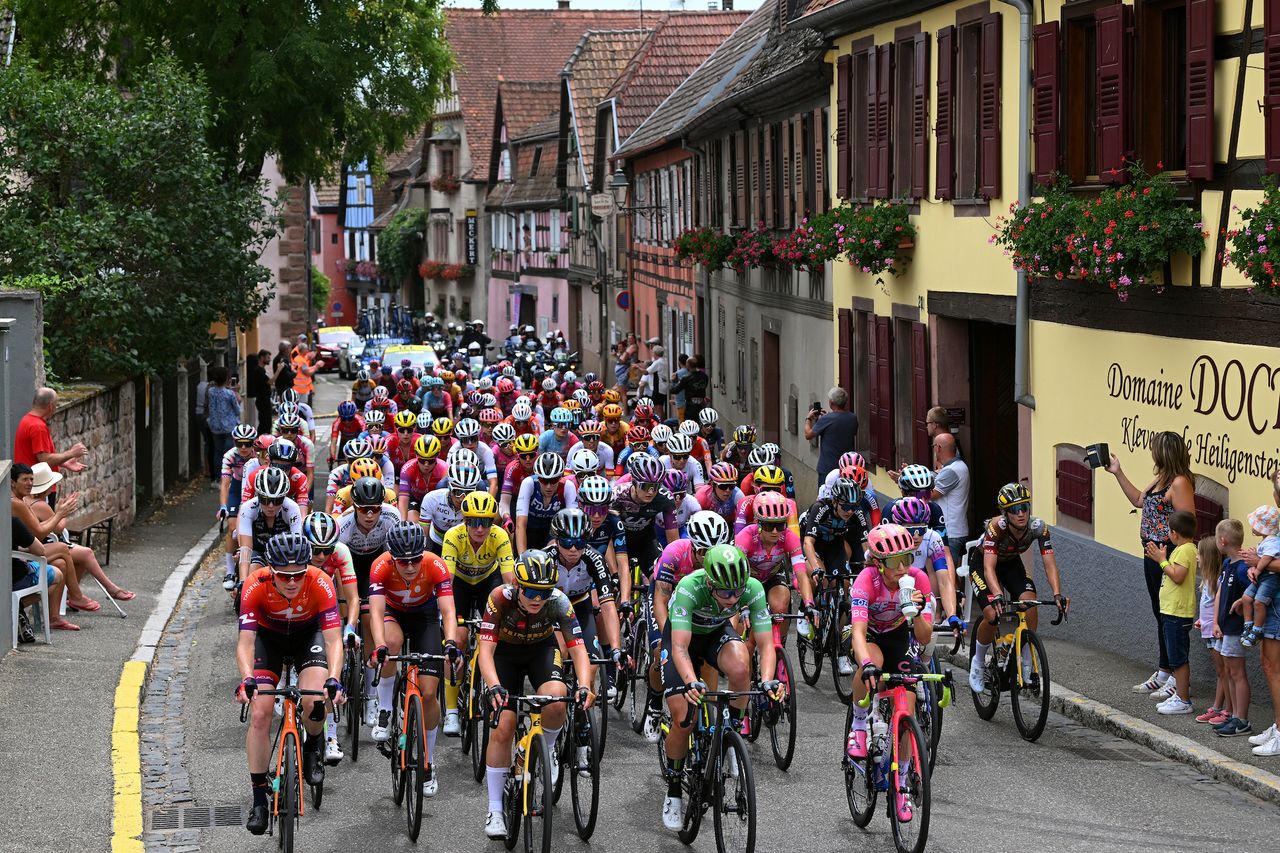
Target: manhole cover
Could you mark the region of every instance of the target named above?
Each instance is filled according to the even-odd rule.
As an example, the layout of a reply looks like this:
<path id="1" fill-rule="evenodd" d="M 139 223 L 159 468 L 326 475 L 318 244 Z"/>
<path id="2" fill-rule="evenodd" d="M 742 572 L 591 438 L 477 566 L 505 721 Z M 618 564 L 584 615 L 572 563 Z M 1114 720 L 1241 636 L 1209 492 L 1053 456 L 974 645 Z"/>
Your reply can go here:
<path id="1" fill-rule="evenodd" d="M 170 807 L 154 810 L 150 816 L 150 829 L 157 832 L 208 828 L 213 827 L 233 827 L 242 825 L 245 819 L 242 805 L 219 805 L 211 807 L 197 806 L 186 806 Z"/>

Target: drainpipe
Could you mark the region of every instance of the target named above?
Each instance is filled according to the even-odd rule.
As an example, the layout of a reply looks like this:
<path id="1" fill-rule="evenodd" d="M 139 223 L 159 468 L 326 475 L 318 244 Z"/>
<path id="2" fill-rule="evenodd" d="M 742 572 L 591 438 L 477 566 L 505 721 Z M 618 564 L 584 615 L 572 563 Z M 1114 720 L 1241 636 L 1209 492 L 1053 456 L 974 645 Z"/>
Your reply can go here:
<path id="1" fill-rule="evenodd" d="M 1032 181 L 1030 169 L 1030 139 L 1028 94 L 1031 90 L 1030 66 L 1032 10 L 1030 0 L 999 0 L 1016 9 L 1020 16 L 1019 67 L 1017 90 L 1019 95 L 1018 128 L 1018 199 L 1020 207 L 1027 205 L 1031 199 Z M 1014 379 L 1016 403 L 1035 410 L 1035 397 L 1030 393 L 1029 310 L 1029 283 L 1025 271 L 1018 269 L 1017 276 L 1015 330 L 1015 362 Z"/>

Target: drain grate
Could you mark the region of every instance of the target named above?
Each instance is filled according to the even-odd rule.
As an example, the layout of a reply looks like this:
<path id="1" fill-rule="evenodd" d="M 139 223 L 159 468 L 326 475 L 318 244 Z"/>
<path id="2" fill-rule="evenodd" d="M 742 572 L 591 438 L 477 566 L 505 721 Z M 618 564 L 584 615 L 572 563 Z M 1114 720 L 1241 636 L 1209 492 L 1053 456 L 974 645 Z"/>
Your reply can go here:
<path id="1" fill-rule="evenodd" d="M 212 827 L 235 827 L 243 824 L 245 818 L 242 805 L 219 805 L 211 807 L 193 806 L 180 806 L 163 808 L 153 811 L 150 816 L 150 829 L 157 832 L 211 828 Z"/>

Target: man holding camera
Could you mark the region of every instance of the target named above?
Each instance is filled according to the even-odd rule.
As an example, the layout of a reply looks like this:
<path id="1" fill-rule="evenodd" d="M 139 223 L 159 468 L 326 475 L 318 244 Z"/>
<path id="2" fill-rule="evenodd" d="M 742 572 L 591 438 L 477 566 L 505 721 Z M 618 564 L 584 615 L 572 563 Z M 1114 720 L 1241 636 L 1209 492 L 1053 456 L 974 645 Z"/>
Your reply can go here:
<path id="1" fill-rule="evenodd" d="M 840 455 L 853 449 L 859 425 L 857 416 L 849 410 L 849 394 L 837 385 L 828 391 L 828 402 L 832 411 L 824 411 L 817 400 L 813 403 L 805 422 L 804 436 L 806 440 L 819 440 L 819 454 L 817 465 L 818 483 L 824 482 L 827 474 L 837 466 Z"/>

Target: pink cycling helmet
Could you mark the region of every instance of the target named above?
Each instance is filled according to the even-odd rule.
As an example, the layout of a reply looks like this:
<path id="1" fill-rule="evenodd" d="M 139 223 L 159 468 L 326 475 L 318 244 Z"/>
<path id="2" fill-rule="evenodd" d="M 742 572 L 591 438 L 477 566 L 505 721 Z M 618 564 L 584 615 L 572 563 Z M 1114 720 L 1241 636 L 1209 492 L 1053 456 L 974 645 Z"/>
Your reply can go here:
<path id="1" fill-rule="evenodd" d="M 757 494 L 753 508 L 755 521 L 782 521 L 788 518 L 790 511 L 787 499 L 781 494 L 776 492 L 763 492 Z"/>
<path id="2" fill-rule="evenodd" d="M 891 523 L 882 523 L 871 530 L 867 537 L 868 550 L 874 558 L 885 559 L 896 555 L 914 552 L 915 544 L 912 536 L 902 525 Z"/>

